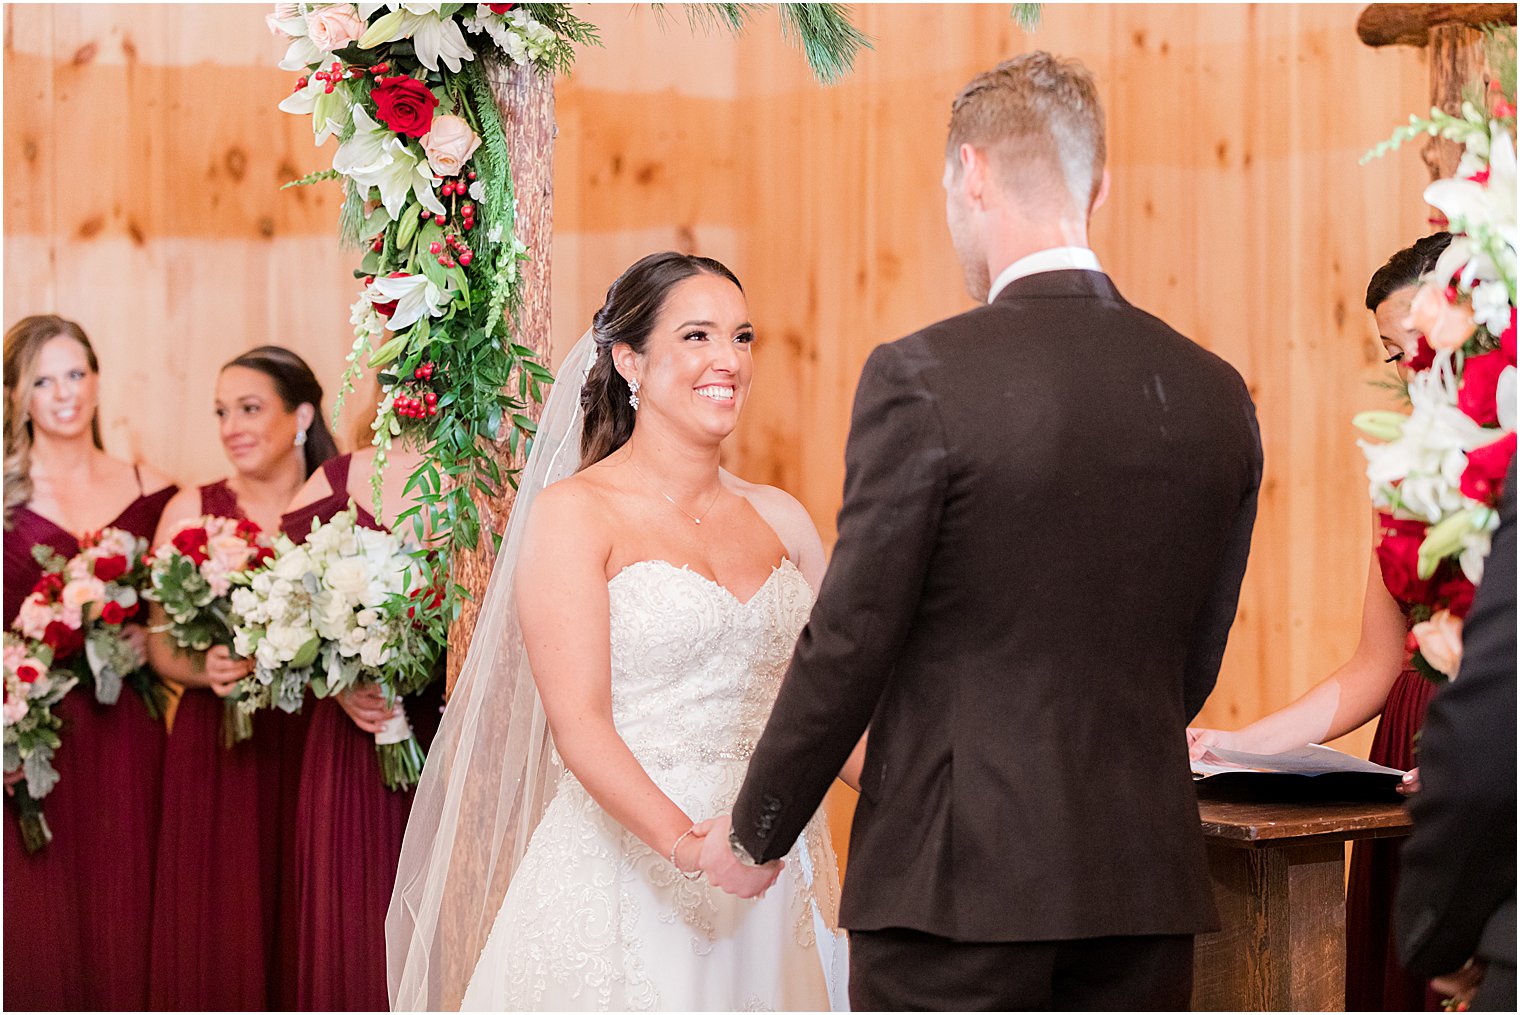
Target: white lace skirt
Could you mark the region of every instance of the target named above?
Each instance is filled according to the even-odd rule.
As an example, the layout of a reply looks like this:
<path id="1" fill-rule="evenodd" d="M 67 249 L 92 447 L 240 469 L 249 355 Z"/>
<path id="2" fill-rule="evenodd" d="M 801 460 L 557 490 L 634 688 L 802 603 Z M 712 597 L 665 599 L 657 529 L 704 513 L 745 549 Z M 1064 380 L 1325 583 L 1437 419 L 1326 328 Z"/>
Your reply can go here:
<path id="1" fill-rule="evenodd" d="M 534 835 L 508 891 L 463 1000 L 462 1010 L 741 1010 L 847 1010 L 847 952 L 844 934 L 831 930 L 837 911 L 837 873 L 823 814 L 816 816 L 776 884 L 760 899 L 744 901 L 698 881 L 690 881 L 604 813 L 568 772 Z M 646 760 L 646 768 L 662 789 L 696 819 L 727 811 L 747 767 L 742 760 L 658 767 Z"/>

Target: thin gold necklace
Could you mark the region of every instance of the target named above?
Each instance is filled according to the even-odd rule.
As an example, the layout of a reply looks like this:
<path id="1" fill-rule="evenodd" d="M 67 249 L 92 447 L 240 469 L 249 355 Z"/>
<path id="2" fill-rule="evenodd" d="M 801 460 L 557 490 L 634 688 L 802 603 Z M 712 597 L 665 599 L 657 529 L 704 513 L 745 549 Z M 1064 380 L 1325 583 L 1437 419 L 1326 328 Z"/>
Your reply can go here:
<path id="1" fill-rule="evenodd" d="M 698 515 L 693 515 L 680 506 L 676 501 L 667 494 L 646 474 L 637 465 L 630 456 L 627 461 L 652 489 L 659 494 L 682 514 L 690 519 L 697 525 L 702 524 L 702 518 L 708 515 L 722 491 L 721 481 L 717 490 L 705 509 Z"/>

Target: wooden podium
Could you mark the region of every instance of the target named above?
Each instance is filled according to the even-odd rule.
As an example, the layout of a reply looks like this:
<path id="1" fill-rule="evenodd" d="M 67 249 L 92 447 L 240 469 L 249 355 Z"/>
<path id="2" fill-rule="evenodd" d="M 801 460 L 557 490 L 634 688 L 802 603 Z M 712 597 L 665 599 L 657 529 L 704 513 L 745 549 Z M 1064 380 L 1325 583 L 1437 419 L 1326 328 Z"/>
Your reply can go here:
<path id="1" fill-rule="evenodd" d="M 1200 811 L 1222 930 L 1197 938 L 1193 1010 L 1344 1011 L 1346 841 L 1407 835 L 1412 825 L 1402 803 L 1286 802 L 1242 802 L 1204 797 L 1200 801 Z"/>

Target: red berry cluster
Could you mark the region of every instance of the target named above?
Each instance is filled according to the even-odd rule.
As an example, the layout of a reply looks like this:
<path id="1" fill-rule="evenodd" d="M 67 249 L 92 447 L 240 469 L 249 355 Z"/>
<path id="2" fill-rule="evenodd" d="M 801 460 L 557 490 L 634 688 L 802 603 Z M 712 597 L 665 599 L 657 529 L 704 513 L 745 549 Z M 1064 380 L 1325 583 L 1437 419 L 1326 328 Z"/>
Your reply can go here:
<path id="1" fill-rule="evenodd" d="M 336 84 L 345 78 L 354 79 L 363 78 L 367 73 L 378 77 L 389 70 L 388 64 L 383 62 L 366 69 L 355 66 L 344 66 L 341 61 L 334 61 L 327 69 L 314 72 L 312 78 L 325 84 L 324 93 L 331 94 L 335 89 Z M 298 78 L 295 91 L 306 87 L 308 79 L 303 76 Z"/>
<path id="2" fill-rule="evenodd" d="M 436 241 L 429 244 L 429 253 L 438 257 L 438 262 L 442 267 L 469 266 L 475 254 L 458 230 L 450 230 L 441 243 Z M 470 200 L 456 202 L 452 199 L 468 197 L 469 184 L 464 180 L 442 182 L 439 194 L 455 203 L 461 228 L 466 231 L 474 229 L 477 206 Z M 433 221 L 441 227 L 448 223 L 447 215 L 433 215 Z M 468 171 L 468 180 L 476 180 L 476 172 Z M 424 208 L 422 217 L 427 217 L 428 213 Z"/>
<path id="3" fill-rule="evenodd" d="M 412 380 L 420 383 L 416 390 L 422 391 L 422 398 L 403 393 L 397 393 L 394 399 L 394 407 L 397 415 L 409 419 L 426 419 L 438 414 L 437 402 L 438 398 L 436 391 L 420 387 L 421 385 L 430 384 L 434 374 L 435 366 L 430 360 L 418 366 L 414 371 Z"/>

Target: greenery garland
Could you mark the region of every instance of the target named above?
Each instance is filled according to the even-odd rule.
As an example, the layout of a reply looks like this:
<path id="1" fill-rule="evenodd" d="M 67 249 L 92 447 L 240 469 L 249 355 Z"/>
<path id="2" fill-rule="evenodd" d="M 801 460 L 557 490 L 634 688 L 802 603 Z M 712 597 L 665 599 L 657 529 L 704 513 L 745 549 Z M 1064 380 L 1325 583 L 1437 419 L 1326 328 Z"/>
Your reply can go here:
<path id="1" fill-rule="evenodd" d="M 346 194 L 339 217 L 339 242 L 363 252 L 354 274 L 365 286 L 350 310 L 355 337 L 334 410 L 335 420 L 360 373 L 376 369 L 383 396 L 372 425 L 378 460 L 372 484 L 377 507 L 386 455 L 397 439 L 420 449 L 424 458 L 404 488 L 414 501 L 399 517 L 435 550 L 433 587 L 464 591 L 446 579 L 454 550 L 477 547 L 481 526 L 475 495 L 494 496 L 516 478 L 496 461 L 496 443 L 504 437 L 514 458 L 533 433 L 532 408 L 554 377 L 532 350 L 514 340 L 522 300 L 520 266 L 529 254 L 516 235 L 514 189 L 504 128 L 482 62 L 488 59 L 528 65 L 543 74 L 567 73 L 579 46 L 600 45 L 597 29 L 562 4 L 280 3 L 267 20 L 272 31 L 291 40 L 281 68 L 302 73 L 280 109 L 311 118 L 317 144 L 339 141 L 332 168 L 309 173 L 286 187 L 341 179 Z M 825 83 L 840 79 L 869 40 L 851 25 L 846 6 L 821 3 L 779 5 L 784 30 Z M 763 4 L 691 4 L 692 22 L 709 17 L 737 32 Z"/>

